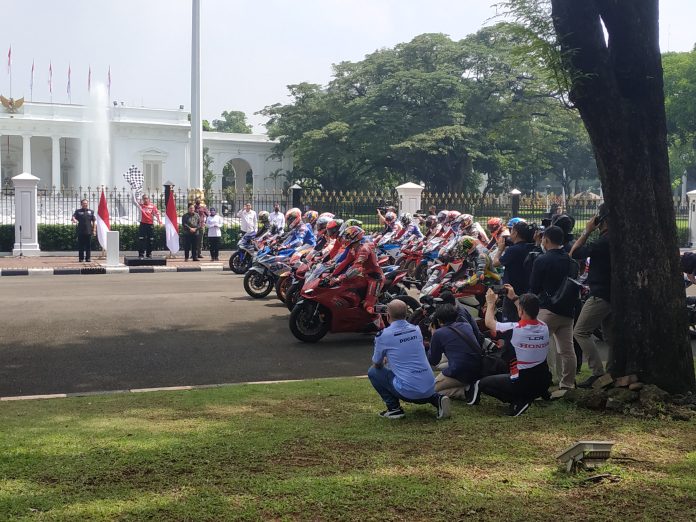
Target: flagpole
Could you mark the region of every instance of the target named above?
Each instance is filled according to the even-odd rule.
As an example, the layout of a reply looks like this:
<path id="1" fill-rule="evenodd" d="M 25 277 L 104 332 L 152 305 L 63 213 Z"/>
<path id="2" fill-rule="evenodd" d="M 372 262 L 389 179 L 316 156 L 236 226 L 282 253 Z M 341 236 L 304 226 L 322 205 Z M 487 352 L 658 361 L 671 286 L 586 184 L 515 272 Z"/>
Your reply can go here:
<path id="1" fill-rule="evenodd" d="M 10 94 L 10 98 L 12 98 L 12 72 L 11 51 L 11 46 L 10 46 L 8 54 L 8 67 L 10 84 L 9 87 Z"/>

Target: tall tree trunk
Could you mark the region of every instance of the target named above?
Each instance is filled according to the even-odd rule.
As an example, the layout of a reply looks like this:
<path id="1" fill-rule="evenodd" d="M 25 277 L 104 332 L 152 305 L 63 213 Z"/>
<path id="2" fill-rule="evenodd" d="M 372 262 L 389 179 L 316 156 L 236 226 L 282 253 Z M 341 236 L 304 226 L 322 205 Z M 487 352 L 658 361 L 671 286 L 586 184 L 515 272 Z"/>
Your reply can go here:
<path id="1" fill-rule="evenodd" d="M 611 212 L 609 219 L 612 263 L 612 307 L 615 327 L 614 366 L 616 375 L 638 374 L 642 380 L 676 393 L 694 388 L 694 369 L 686 322 L 684 290 L 679 263 L 676 225 L 670 184 L 661 60 L 658 37 L 658 0 L 552 0 L 552 16 L 566 64 L 572 75 L 571 99 L 579 110 L 592 142 L 606 202 Z M 605 40 L 602 20 L 608 34 L 608 44 Z"/>

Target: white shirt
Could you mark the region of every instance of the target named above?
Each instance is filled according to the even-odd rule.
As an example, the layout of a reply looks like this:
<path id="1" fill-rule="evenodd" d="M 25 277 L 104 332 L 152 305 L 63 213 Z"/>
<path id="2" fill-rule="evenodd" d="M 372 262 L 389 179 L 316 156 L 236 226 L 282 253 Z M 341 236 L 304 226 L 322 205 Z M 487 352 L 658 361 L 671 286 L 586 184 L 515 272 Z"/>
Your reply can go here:
<path id="1" fill-rule="evenodd" d="M 250 232 L 255 232 L 257 229 L 257 213 L 253 210 L 247 211 L 243 209 L 237 213 L 237 217 L 240 218 L 240 226 L 241 230 L 245 233 Z"/>
<path id="2" fill-rule="evenodd" d="M 283 230 L 285 225 L 285 218 L 283 212 L 271 212 L 269 216 L 271 226 L 276 225 L 279 230 Z"/>
<path id="3" fill-rule="evenodd" d="M 221 233 L 222 219 L 217 213 L 215 216 L 208 216 L 206 221 L 206 225 L 208 228 L 208 237 L 221 237 Z"/>
<path id="4" fill-rule="evenodd" d="M 546 361 L 549 347 L 549 331 L 547 325 L 540 321 L 534 321 L 526 321 L 502 323 L 496 323 L 496 330 L 500 333 L 512 330 L 512 334 L 511 343 L 516 353 L 517 363 L 518 370 L 530 369 Z"/>

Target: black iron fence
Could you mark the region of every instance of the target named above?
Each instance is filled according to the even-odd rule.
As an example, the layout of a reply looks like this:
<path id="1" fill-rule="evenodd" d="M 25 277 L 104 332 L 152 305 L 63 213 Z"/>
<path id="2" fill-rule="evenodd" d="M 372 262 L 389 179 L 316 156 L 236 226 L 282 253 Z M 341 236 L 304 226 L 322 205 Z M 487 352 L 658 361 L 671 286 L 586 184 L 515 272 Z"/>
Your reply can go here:
<path id="1" fill-rule="evenodd" d="M 292 206 L 298 206 L 303 211 L 311 209 L 321 212 L 332 212 L 340 218 L 358 218 L 372 231 L 379 226 L 376 210 L 392 205 L 397 206 L 398 196 L 392 188 L 374 192 L 366 191 L 351 191 L 343 192 L 308 190 L 286 196 L 276 193 L 237 193 L 229 191 L 212 191 L 205 193 L 199 190 L 185 190 L 178 189 L 173 192 L 178 215 L 185 213 L 187 204 L 202 196 L 208 206 L 217 209 L 227 227 L 238 227 L 236 214 L 246 203 L 250 203 L 255 211 L 272 210 L 274 203 L 279 203 L 283 212 Z M 532 222 L 541 223 L 555 205 L 560 205 L 563 211 L 576 219 L 576 233 L 581 232 L 589 218 L 595 215 L 601 199 L 569 199 L 563 204 L 560 197 L 554 195 L 520 196 L 516 203 L 511 195 L 486 196 L 467 194 L 443 194 L 424 192 L 421 199 L 422 212 L 427 212 L 431 206 L 438 210 L 456 210 L 473 214 L 477 220 L 483 224 L 492 217 L 500 217 L 506 220 L 513 217 L 513 208 L 518 208 L 516 215 Z M 38 224 L 43 225 L 70 225 L 72 213 L 79 207 L 81 199 L 87 199 L 91 209 L 97 210 L 102 189 L 82 188 L 75 189 L 39 190 L 37 204 Z M 130 225 L 139 223 L 140 212 L 129 189 L 114 189 L 104 189 L 111 223 L 115 225 Z M 15 225 L 14 192 L 12 188 L 0 190 L 0 225 Z M 680 246 L 689 246 L 688 207 L 675 202 L 676 222 Z M 164 192 L 148 192 L 149 196 L 164 215 L 165 209 Z"/>

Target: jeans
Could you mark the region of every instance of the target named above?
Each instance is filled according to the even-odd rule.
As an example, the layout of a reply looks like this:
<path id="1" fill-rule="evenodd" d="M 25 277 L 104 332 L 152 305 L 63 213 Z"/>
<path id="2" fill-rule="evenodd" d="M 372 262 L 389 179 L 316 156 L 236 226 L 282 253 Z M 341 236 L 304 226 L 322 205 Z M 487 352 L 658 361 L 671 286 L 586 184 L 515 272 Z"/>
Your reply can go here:
<path id="1" fill-rule="evenodd" d="M 90 261 L 91 255 L 91 234 L 78 234 L 77 236 L 79 261 L 84 261 L 82 260 Z"/>
<path id="2" fill-rule="evenodd" d="M 146 251 L 147 256 L 150 257 L 152 253 L 152 246 L 154 234 L 154 225 L 141 222 L 139 226 L 139 256 L 143 256 Z"/>
<path id="3" fill-rule="evenodd" d="M 435 393 L 431 396 L 427 398 L 417 399 L 410 399 L 400 395 L 393 385 L 394 373 L 390 370 L 383 367 L 379 368 L 372 366 L 368 371 L 368 377 L 371 383 L 386 404 L 388 410 L 395 410 L 400 408 L 400 400 L 407 402 L 418 404 L 430 404 L 437 408 L 438 404 L 439 394 Z"/>

